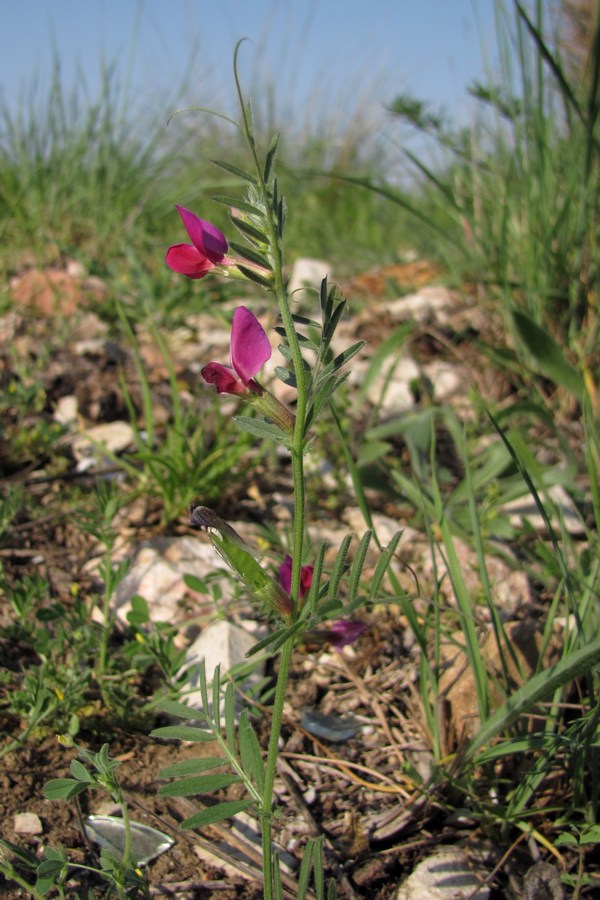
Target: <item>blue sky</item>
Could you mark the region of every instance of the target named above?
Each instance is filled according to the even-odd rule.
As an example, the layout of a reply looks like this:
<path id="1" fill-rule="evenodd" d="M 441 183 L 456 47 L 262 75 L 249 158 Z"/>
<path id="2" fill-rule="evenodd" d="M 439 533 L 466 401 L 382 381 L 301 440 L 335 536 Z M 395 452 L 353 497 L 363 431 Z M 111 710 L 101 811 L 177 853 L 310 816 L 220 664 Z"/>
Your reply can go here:
<path id="1" fill-rule="evenodd" d="M 221 109 L 233 98 L 231 64 L 233 48 L 239 37 L 251 38 L 242 53 L 242 73 L 246 82 L 263 89 L 268 82 L 273 88 L 277 108 L 306 120 L 312 109 L 327 110 L 341 118 L 360 102 L 383 108 L 399 92 L 409 92 L 438 106 L 444 105 L 462 122 L 468 117 L 467 85 L 484 74 L 483 56 L 493 51 L 493 0 L 210 0 L 0 0 L 0 88 L 3 100 L 13 109 L 25 89 L 30 88 L 35 76 L 45 85 L 54 53 L 60 59 L 64 85 L 69 86 L 82 78 L 92 96 L 99 86 L 99 60 L 117 62 L 118 76 L 129 83 L 132 95 L 143 105 L 155 105 L 161 116 L 186 103 Z"/>

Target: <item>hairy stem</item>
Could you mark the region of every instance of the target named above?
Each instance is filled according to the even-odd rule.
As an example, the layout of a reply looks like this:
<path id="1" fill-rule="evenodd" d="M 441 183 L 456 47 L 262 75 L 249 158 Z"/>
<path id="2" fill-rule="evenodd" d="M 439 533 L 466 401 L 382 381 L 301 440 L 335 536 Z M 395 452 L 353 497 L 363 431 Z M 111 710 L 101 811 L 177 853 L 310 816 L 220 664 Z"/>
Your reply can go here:
<path id="1" fill-rule="evenodd" d="M 278 747 L 291 658 L 294 644 L 293 635 L 282 647 L 274 701 L 270 736 L 265 771 L 265 780 L 262 809 L 262 839 L 264 878 L 264 894 L 265 900 L 273 900 L 273 890 L 274 866 L 276 862 L 274 858 L 272 842 L 272 809 L 273 793 L 278 754 Z"/>

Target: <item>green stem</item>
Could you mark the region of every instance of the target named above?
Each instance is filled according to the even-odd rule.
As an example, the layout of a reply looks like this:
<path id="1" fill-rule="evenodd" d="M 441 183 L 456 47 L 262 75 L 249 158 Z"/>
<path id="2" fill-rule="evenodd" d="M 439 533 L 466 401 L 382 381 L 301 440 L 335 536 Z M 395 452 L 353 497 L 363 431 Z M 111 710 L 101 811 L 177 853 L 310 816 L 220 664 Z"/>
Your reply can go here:
<path id="1" fill-rule="evenodd" d="M 303 464 L 308 396 L 307 377 L 299 340 L 296 331 L 283 272 L 281 232 L 274 194 L 277 188 L 274 183 L 273 194 L 265 180 L 264 172 L 258 157 L 249 110 L 245 103 L 237 71 L 237 45 L 234 58 L 234 75 L 242 112 L 244 129 L 257 176 L 257 183 L 261 194 L 265 212 L 267 237 L 270 250 L 273 275 L 272 289 L 277 301 L 292 360 L 297 392 L 296 416 L 291 451 L 293 474 L 293 497 L 294 509 L 293 522 L 292 573 L 290 594 L 297 614 L 300 591 L 305 523 L 305 485 Z M 262 809 L 262 842 L 265 900 L 274 900 L 274 871 L 275 861 L 272 842 L 272 803 L 284 703 L 294 642 L 293 635 L 282 647 L 274 701 L 270 738 L 267 754 Z"/>
<path id="2" fill-rule="evenodd" d="M 110 704 L 105 685 L 105 677 L 109 635 L 110 609 L 110 601 L 112 593 L 113 585 L 108 583 L 108 574 L 111 570 L 112 560 L 112 544 L 106 544 L 104 583 L 104 591 L 102 607 L 102 627 L 100 641 L 98 667 L 97 676 L 101 695 L 105 706 L 109 707 Z"/>
<path id="3" fill-rule="evenodd" d="M 43 895 L 36 890 L 34 886 L 30 885 L 25 879 L 21 877 L 15 869 L 10 864 L 5 868 L 0 866 L 0 871 L 8 881 L 12 881 L 21 886 L 30 896 L 36 900 L 43 900 Z"/>
<path id="4" fill-rule="evenodd" d="M 121 798 L 119 804 L 121 810 L 123 821 L 125 836 L 125 841 L 122 859 L 122 871 L 123 883 L 125 880 L 124 875 L 129 869 L 133 868 L 131 860 L 131 827 L 128 806 Z M 124 892 L 122 896 L 126 896 Z"/>
<path id="5" fill-rule="evenodd" d="M 280 662 L 276 686 L 269 743 L 266 762 L 264 791 L 262 805 L 262 842 L 264 877 L 264 900 L 273 900 L 273 869 L 275 862 L 273 854 L 272 837 L 272 809 L 273 793 L 278 754 L 278 747 L 282 721 L 284 703 L 287 687 L 290 663 L 294 644 L 293 635 L 283 646 L 280 657 Z"/>

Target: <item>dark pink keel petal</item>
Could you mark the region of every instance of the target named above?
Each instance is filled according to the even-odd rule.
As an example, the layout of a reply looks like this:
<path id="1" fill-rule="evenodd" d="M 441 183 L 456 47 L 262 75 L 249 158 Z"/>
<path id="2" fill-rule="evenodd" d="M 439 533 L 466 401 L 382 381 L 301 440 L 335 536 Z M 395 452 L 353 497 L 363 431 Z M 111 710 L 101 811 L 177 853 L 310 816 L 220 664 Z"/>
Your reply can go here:
<path id="1" fill-rule="evenodd" d="M 211 362 L 202 368 L 201 375 L 206 382 L 215 385 L 218 393 L 223 393 L 238 394 L 246 392 L 246 388 L 238 379 L 232 369 L 217 362 Z"/>
<path id="2" fill-rule="evenodd" d="M 233 319 L 230 351 L 232 366 L 246 385 L 271 356 L 272 351 L 266 333 L 254 315 L 245 307 L 241 306 L 235 309 Z"/>
<path id="3" fill-rule="evenodd" d="M 176 206 L 181 216 L 184 225 L 192 242 L 199 252 L 206 257 L 214 265 L 221 263 L 228 248 L 227 240 L 220 230 L 210 222 L 201 219 L 189 210 L 180 206 Z"/>
<path id="4" fill-rule="evenodd" d="M 304 597 L 310 589 L 312 582 L 314 567 L 313 565 L 306 565 L 301 568 L 300 587 L 300 597 Z"/>
<path id="5" fill-rule="evenodd" d="M 292 567 L 292 557 L 287 554 L 279 569 L 279 581 L 284 590 L 289 594 L 291 589 Z M 311 587 L 314 569 L 313 565 L 306 565 L 301 567 L 300 588 L 300 598 L 304 597 Z"/>
<path id="6" fill-rule="evenodd" d="M 207 257 L 203 255 L 193 246 L 186 244 L 180 244 L 169 247 L 165 259 L 166 264 L 173 270 L 190 278 L 197 279 L 204 277 L 207 272 L 215 266 Z"/>

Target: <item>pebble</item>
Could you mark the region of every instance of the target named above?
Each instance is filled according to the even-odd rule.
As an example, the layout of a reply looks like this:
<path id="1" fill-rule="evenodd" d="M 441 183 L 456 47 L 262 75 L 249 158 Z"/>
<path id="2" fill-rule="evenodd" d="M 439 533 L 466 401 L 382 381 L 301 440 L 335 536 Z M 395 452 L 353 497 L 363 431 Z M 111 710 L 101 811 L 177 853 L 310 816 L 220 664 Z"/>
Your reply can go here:
<path id="1" fill-rule="evenodd" d="M 16 834 L 31 835 L 43 834 L 43 826 L 40 818 L 37 814 L 29 812 L 22 812 L 14 815 L 13 824 L 14 830 Z"/>
<path id="2" fill-rule="evenodd" d="M 411 874 L 400 887 L 396 895 L 396 900 L 464 900 L 471 897 L 475 900 L 487 900 L 491 895 L 490 889 L 484 886 L 477 890 L 477 888 L 488 873 L 477 869 L 460 847 L 448 847 L 438 851 L 420 862 Z"/>
<path id="3" fill-rule="evenodd" d="M 102 444 L 109 452 L 120 453 L 134 442 L 134 432 L 132 427 L 128 422 L 116 420 L 112 422 L 100 424 L 89 428 L 83 433 L 75 437 L 72 442 L 72 449 L 73 455 L 77 461 L 79 471 L 85 470 L 90 465 L 102 458 Z"/>

